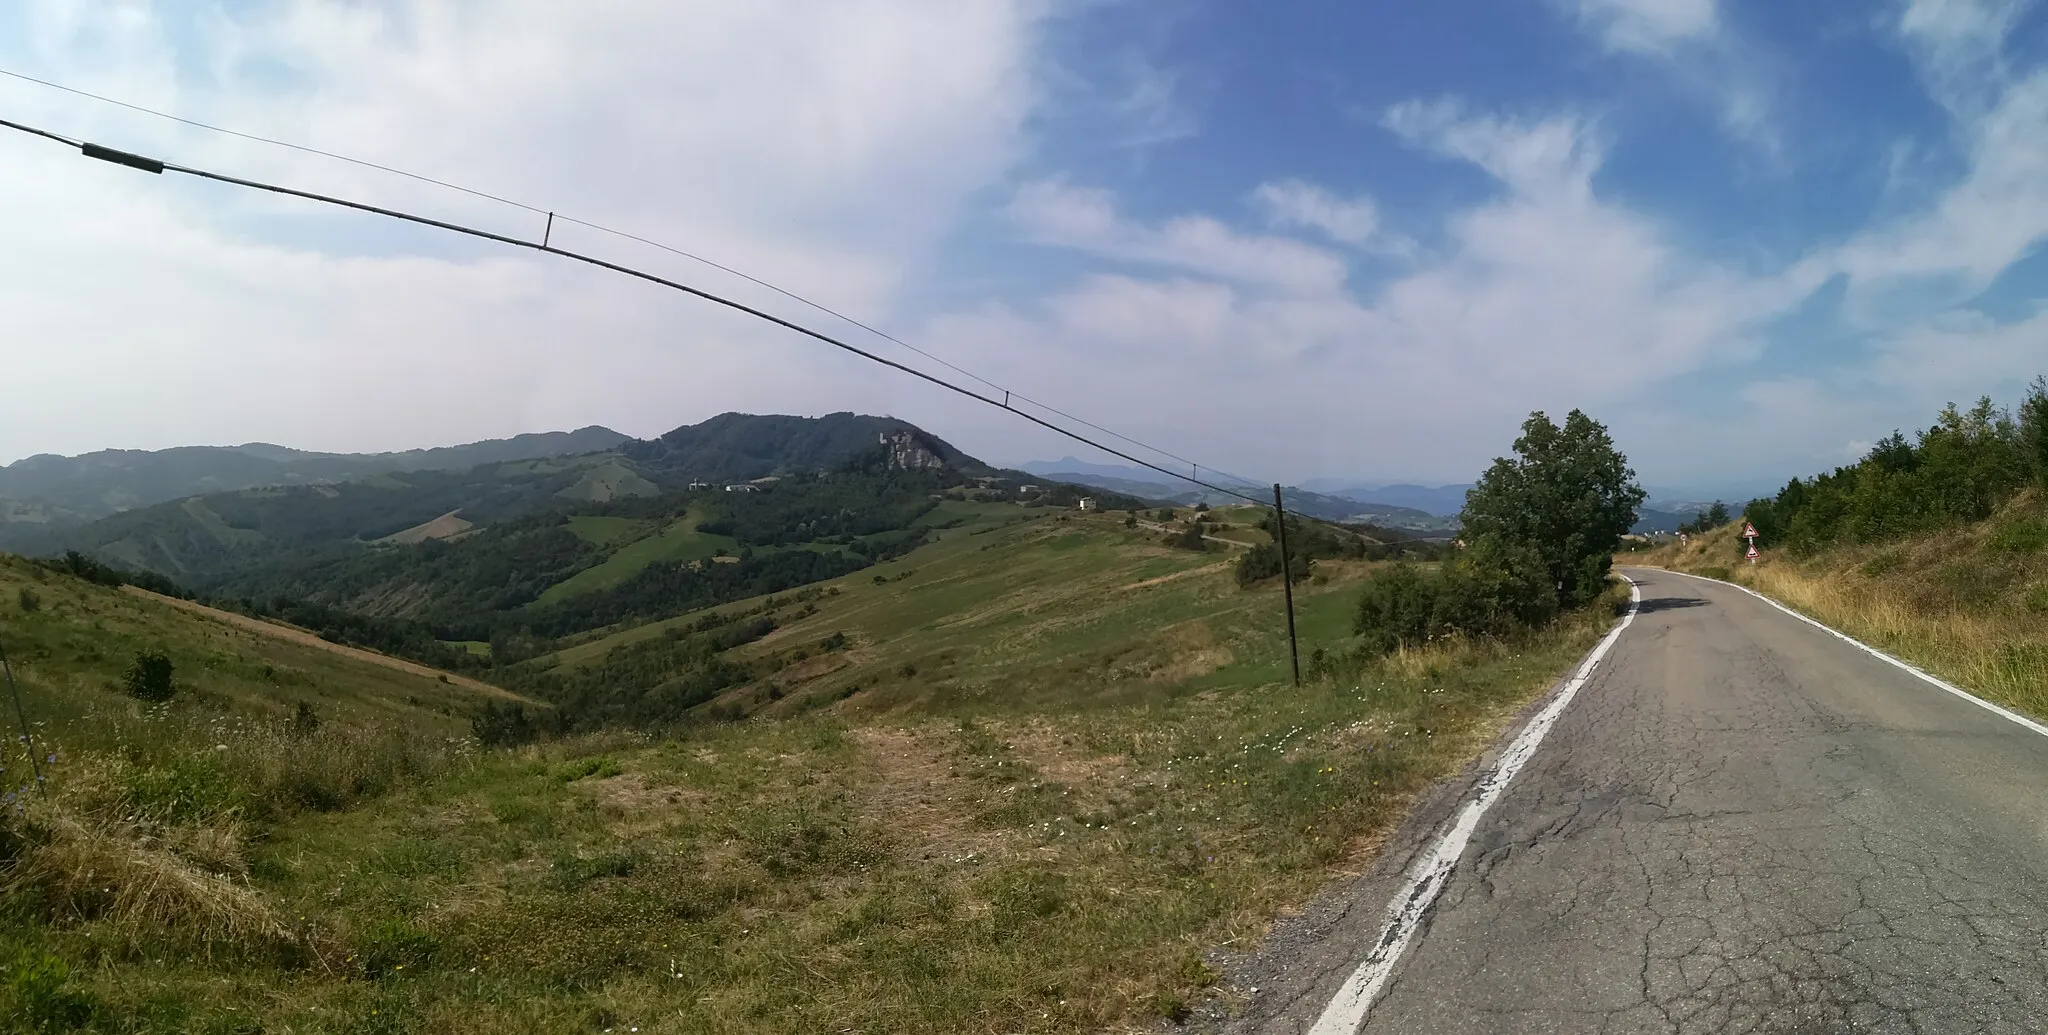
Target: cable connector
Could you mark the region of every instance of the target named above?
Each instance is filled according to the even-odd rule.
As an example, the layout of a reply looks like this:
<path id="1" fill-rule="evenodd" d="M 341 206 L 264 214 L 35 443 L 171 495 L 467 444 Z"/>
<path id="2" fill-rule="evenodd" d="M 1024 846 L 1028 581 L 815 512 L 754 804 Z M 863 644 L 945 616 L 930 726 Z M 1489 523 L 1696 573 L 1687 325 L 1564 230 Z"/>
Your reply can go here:
<path id="1" fill-rule="evenodd" d="M 162 161 L 86 142 L 79 145 L 84 156 L 126 166 L 155 174 L 163 174 L 165 166 Z"/>

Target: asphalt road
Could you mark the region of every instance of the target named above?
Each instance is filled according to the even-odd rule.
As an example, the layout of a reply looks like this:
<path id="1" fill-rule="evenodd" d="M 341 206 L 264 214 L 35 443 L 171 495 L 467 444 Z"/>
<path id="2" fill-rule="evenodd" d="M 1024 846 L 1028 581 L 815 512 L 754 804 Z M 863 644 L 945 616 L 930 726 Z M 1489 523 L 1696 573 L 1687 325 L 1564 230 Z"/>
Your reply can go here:
<path id="1" fill-rule="evenodd" d="M 1956 697 L 1731 587 L 1639 568 L 1641 611 L 1485 817 L 1364 1020 L 1364 1033 L 2048 1032 L 2048 738 Z M 1364 882 L 1354 901 L 1299 932 L 1239 1025 L 1244 1032 L 1306 1032 L 1384 925 L 1389 882 Z"/>

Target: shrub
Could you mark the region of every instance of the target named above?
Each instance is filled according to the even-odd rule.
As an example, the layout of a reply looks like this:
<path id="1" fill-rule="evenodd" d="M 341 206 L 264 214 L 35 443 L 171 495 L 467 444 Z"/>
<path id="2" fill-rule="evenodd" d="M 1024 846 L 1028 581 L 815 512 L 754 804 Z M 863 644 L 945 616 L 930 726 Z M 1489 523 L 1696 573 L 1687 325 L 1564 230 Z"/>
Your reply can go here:
<path id="1" fill-rule="evenodd" d="M 1281 571 L 1280 552 L 1276 544 L 1267 543 L 1254 546 L 1239 556 L 1234 569 L 1236 579 L 1240 587 L 1247 588 L 1265 580 L 1278 577 Z M 1288 555 L 1292 581 L 1298 584 L 1309 577 L 1314 564 L 1304 551 L 1290 550 Z"/>
<path id="2" fill-rule="evenodd" d="M 126 692 L 137 699 L 150 703 L 168 702 L 176 693 L 173 679 L 174 667 L 169 657 L 161 650 L 146 650 L 137 653 L 124 678 Z"/>
<path id="3" fill-rule="evenodd" d="M 515 704 L 502 706 L 488 700 L 482 709 L 472 720 L 472 729 L 479 742 L 487 747 L 515 746 L 532 742 L 538 737 L 540 731 L 522 705 Z"/>
<path id="4" fill-rule="evenodd" d="M 69 1032 L 88 1026 L 96 1009 L 92 999 L 71 985 L 69 965 L 54 955 L 25 948 L 18 952 L 5 969 L 6 1011 L 0 1018 L 19 1026 L 12 1029 L 33 1032 Z"/>
<path id="5" fill-rule="evenodd" d="M 1397 563 L 1373 572 L 1364 582 L 1354 620 L 1354 630 L 1362 639 L 1361 649 L 1370 654 L 1386 654 L 1403 645 L 1420 644 L 1428 638 L 1438 606 L 1438 582 L 1408 563 Z"/>
<path id="6" fill-rule="evenodd" d="M 1455 561 L 1446 564 L 1439 579 L 1434 623 L 1438 629 L 1478 636 L 1501 636 L 1520 628 L 1538 628 L 1555 618 L 1559 603 L 1543 558 L 1531 548 L 1482 536 Z"/>
<path id="7" fill-rule="evenodd" d="M 19 589 L 17 596 L 17 602 L 21 611 L 25 613 L 33 613 L 40 609 L 41 602 L 39 597 L 32 588 L 24 586 Z"/>
<path id="8" fill-rule="evenodd" d="M 1166 544 L 1171 547 L 1198 552 L 1206 552 L 1208 544 L 1204 537 L 1199 522 L 1191 525 L 1186 529 L 1166 538 Z"/>
<path id="9" fill-rule="evenodd" d="M 1992 549 L 2008 552 L 2019 553 L 2036 552 L 2048 547 L 2048 522 L 2033 518 L 2016 518 L 2000 525 L 1988 541 Z"/>
<path id="10" fill-rule="evenodd" d="M 306 702 L 302 701 L 297 704 L 290 728 L 293 735 L 303 737 L 318 731 L 321 721 L 315 710 Z"/>

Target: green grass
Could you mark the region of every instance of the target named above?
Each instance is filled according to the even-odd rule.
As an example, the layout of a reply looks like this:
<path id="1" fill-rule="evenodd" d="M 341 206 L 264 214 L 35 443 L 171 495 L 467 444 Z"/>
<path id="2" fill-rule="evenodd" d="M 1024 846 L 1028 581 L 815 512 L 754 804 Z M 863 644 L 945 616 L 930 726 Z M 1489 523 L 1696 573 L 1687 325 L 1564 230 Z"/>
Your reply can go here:
<path id="1" fill-rule="evenodd" d="M 1592 613 L 1514 645 L 1462 645 L 1328 665 L 1289 686 L 1279 591 L 1237 589 L 1225 554 L 1167 550 L 1108 515 L 1050 514 L 1015 524 L 1013 508 L 776 610 L 783 627 L 739 651 L 763 671 L 713 706 L 747 705 L 756 718 L 654 735 L 602 734 L 509 751 L 448 751 L 430 764 L 385 747 L 377 726 L 336 723 L 305 742 L 238 719 L 211 723 L 195 698 L 182 725 L 139 713 L 122 736 L 157 753 L 131 764 L 116 746 L 62 745 L 54 800 L 21 820 L 26 894 L 0 896 L 0 939 L 48 961 L 32 990 L 52 1010 L 87 1009 L 101 1030 L 360 1032 L 1022 1032 L 1134 1030 L 1180 1016 L 1216 981 L 1204 953 L 1250 946 L 1271 919 L 1362 861 L 1417 790 L 1454 771 L 1606 629 L 1611 614 Z M 65 873 L 92 867 L 119 889 L 165 869 L 227 873 L 239 895 L 112 911 Z M 1305 646 L 1344 656 L 1358 565 L 1333 565 L 1296 595 Z M 350 763 L 299 767 L 365 774 L 338 798 L 301 802 L 275 773 L 317 741 Z M 662 631 L 660 623 L 584 645 L 585 658 Z"/>
<path id="2" fill-rule="evenodd" d="M 736 555 L 741 547 L 732 537 L 696 531 L 701 515 L 693 513 L 650 534 L 622 545 L 604 560 L 549 588 L 536 598 L 533 606 L 544 606 L 578 594 L 617 585 L 652 563 L 701 560 L 719 554 Z"/>
<path id="3" fill-rule="evenodd" d="M 640 537 L 653 527 L 653 523 L 643 520 L 618 517 L 586 515 L 572 515 L 566 520 L 569 531 L 586 541 L 600 546 L 608 546 Z"/>

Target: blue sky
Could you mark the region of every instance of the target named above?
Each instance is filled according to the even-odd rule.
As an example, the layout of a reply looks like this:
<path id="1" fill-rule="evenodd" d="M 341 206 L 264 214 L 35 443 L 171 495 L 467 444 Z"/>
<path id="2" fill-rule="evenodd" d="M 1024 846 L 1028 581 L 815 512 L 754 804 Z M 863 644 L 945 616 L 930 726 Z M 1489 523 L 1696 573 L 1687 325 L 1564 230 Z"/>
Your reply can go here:
<path id="1" fill-rule="evenodd" d="M 426 173 L 670 242 L 811 295 L 1023 394 L 1215 467 L 1259 478 L 1466 481 L 1509 444 L 1523 415 L 1580 406 L 1608 424 L 1646 482 L 1735 493 L 1842 463 L 1892 428 L 1924 426 L 1948 399 L 2012 398 L 2048 364 L 2048 259 L 2048 9 L 1996 0 L 1894 0 L 1792 5 L 1741 0 L 1558 0 L 1246 5 L 1209 0 L 1010 0 L 557 5 L 543 2 L 102 4 L 33 0 L 0 13 L 0 66 L 169 111 Z M 618 279 L 344 214 L 98 167 L 32 139 L 0 139 L 0 206 L 25 247 L 0 260 L 0 334 L 37 345 L 27 376 L 50 390 L 0 417 L 0 456 L 259 439 L 325 449 L 398 448 L 597 422 L 643 436 L 720 412 L 890 411 L 995 461 L 1096 453 L 777 332 Z M 0 77 L 0 111 L 116 146 L 531 233 L 533 214 L 342 164 L 223 137 Z M 719 288 L 848 334 L 925 368 L 930 361 L 670 254 L 571 227 L 563 243 Z"/>

